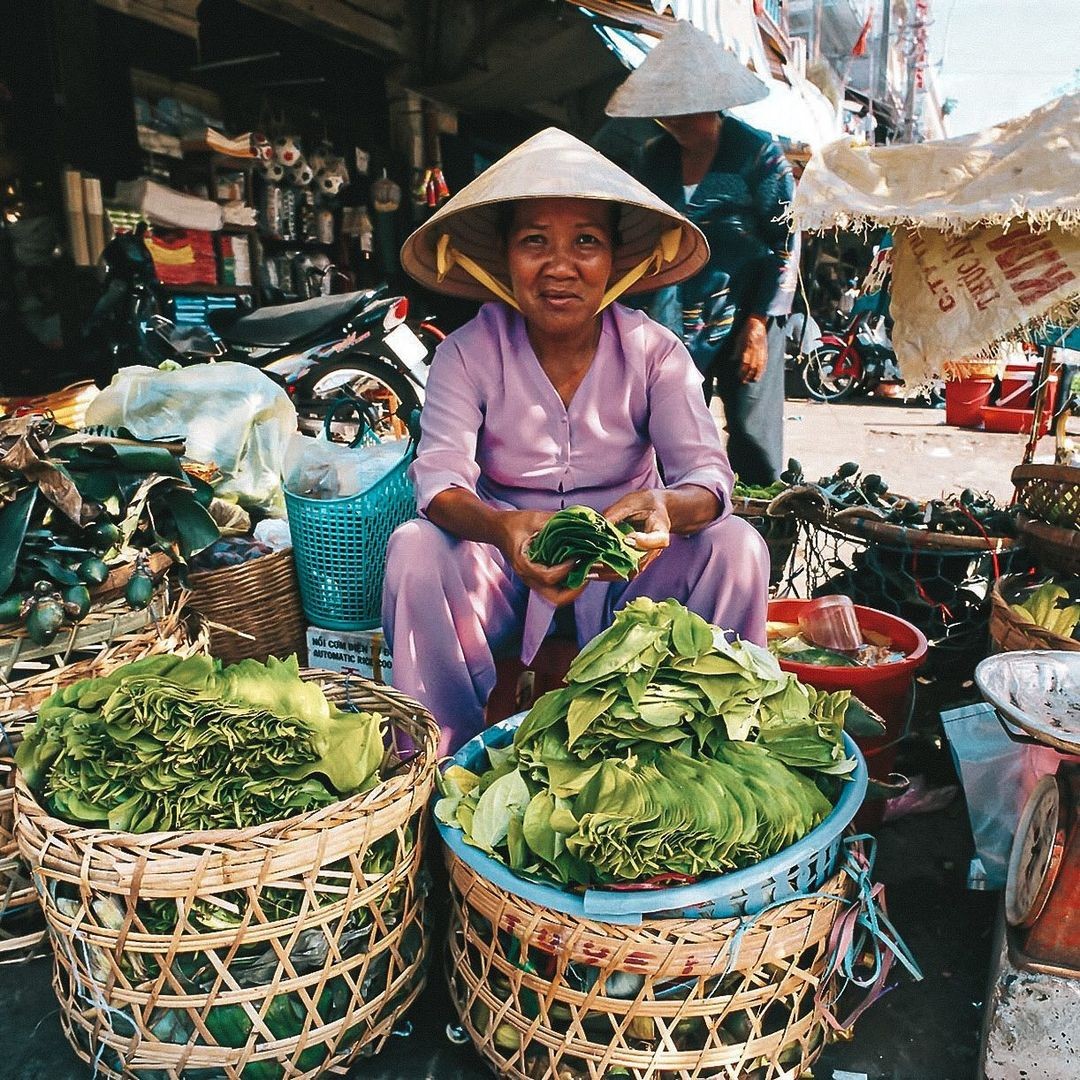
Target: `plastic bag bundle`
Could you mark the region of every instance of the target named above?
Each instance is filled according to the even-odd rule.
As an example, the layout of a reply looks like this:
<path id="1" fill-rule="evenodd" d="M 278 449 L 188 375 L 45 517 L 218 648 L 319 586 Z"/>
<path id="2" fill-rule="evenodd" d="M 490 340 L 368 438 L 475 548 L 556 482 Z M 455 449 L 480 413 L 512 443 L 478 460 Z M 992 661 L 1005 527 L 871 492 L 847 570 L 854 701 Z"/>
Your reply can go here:
<path id="1" fill-rule="evenodd" d="M 354 448 L 295 434 L 288 444 L 283 472 L 285 488 L 292 494 L 313 499 L 332 499 L 352 497 L 370 489 L 399 464 L 410 445 L 405 439 Z"/>
<path id="2" fill-rule="evenodd" d="M 186 456 L 194 460 L 217 465 L 224 479 L 215 486 L 217 495 L 280 517 L 284 511 L 281 477 L 287 443 L 297 426 L 296 411 L 285 391 L 259 370 L 241 363 L 226 362 L 166 371 L 140 365 L 121 369 L 87 411 L 86 424 L 128 428 L 138 439 L 182 437 L 186 444 Z"/>

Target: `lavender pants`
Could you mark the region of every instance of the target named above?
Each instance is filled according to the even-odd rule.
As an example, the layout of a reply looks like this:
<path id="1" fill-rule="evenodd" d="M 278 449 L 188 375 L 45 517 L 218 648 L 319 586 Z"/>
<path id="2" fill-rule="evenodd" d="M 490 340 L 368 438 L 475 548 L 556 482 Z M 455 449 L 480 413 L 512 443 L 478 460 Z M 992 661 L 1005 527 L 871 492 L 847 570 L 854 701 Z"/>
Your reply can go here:
<path id="1" fill-rule="evenodd" d="M 459 540 L 427 520 L 418 518 L 396 529 L 389 542 L 382 612 L 384 633 L 393 655 L 393 685 L 429 708 L 441 726 L 440 754 L 452 752 L 484 728 L 484 707 L 496 681 L 495 659 L 520 652 L 530 593 L 494 546 Z M 579 646 L 610 625 L 615 611 L 636 597 L 674 598 L 715 625 L 734 631 L 741 637 L 764 645 L 769 573 L 768 551 L 758 533 L 741 518 L 730 516 L 691 536 L 672 536 L 669 548 L 632 582 L 591 582 L 574 604 Z"/>

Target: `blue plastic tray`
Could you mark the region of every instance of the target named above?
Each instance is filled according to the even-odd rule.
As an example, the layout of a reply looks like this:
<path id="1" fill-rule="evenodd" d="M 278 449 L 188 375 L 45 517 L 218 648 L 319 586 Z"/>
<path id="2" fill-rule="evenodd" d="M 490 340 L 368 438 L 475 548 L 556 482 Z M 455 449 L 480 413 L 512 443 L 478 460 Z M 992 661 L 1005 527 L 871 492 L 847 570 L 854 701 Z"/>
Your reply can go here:
<path id="1" fill-rule="evenodd" d="M 851 779 L 843 785 L 839 799 L 831 814 L 803 839 L 754 866 L 680 887 L 629 892 L 592 889 L 577 893 L 520 879 L 504 864 L 465 842 L 461 830 L 436 821 L 442 839 L 455 855 L 492 884 L 533 903 L 574 916 L 612 923 L 637 925 L 645 914 L 655 918 L 722 918 L 754 914 L 773 903 L 820 888 L 834 874 L 843 833 L 863 802 L 867 787 L 867 769 L 861 753 L 851 738 L 844 734 L 845 750 L 858 762 Z M 519 713 L 489 728 L 463 746 L 454 756 L 451 762 L 473 771 L 487 769 L 486 747 L 502 748 L 509 744 L 526 713 Z"/>

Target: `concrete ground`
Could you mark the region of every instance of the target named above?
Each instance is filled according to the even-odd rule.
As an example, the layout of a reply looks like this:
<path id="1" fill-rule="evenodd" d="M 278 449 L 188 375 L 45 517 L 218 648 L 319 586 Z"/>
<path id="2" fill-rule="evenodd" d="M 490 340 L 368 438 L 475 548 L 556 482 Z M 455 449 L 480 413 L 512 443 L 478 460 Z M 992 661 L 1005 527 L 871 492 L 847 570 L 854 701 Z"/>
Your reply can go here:
<path id="1" fill-rule="evenodd" d="M 925 980 L 917 985 L 904 974 L 893 974 L 888 994 L 859 1021 L 852 1040 L 831 1043 L 814 1069 L 814 1080 L 975 1080 L 979 1021 L 986 986 L 996 895 L 968 891 L 963 884 L 972 844 L 962 798 L 956 798 L 944 810 L 900 819 L 880 827 L 876 877 L 886 884 L 890 915 L 924 970 Z M 854 460 L 883 476 L 893 490 L 924 498 L 970 486 L 1006 499 L 1012 494 L 1008 475 L 1023 455 L 1023 437 L 962 431 L 944 426 L 943 411 L 872 400 L 836 405 L 789 399 L 785 409 L 786 453 L 800 459 L 808 476 L 826 475 L 843 461 Z M 49 982 L 49 963 L 43 960 L 24 965 L 0 967 L 0 1009 L 6 1037 L 0 1061 L 0 1080 L 88 1080 L 92 1072 L 77 1061 L 63 1039 Z M 366 1080 L 478 1080 L 491 1075 L 469 1047 L 453 1046 L 444 1035 L 452 1012 L 436 965 L 428 991 L 411 1013 L 412 1035 L 394 1038 L 378 1058 L 358 1066 L 351 1075 Z M 949 761 L 937 738 L 937 710 L 973 699 L 970 687 L 938 683 L 921 688 L 914 735 L 902 753 L 899 768 L 928 776 L 932 785 L 952 782 Z M 1043 440 L 1041 458 L 1053 456 L 1049 440 Z"/>
<path id="2" fill-rule="evenodd" d="M 785 456 L 799 459 L 808 478 L 816 479 L 832 473 L 838 464 L 855 460 L 865 472 L 879 473 L 893 491 L 919 498 L 936 498 L 968 488 L 992 494 L 1005 503 L 1012 497 L 1011 470 L 1022 462 L 1027 436 L 962 429 L 946 425 L 944 409 L 909 405 L 900 400 L 861 398 L 850 403 L 829 404 L 807 399 L 788 399 L 785 404 Z M 1054 438 L 1045 437 L 1038 443 L 1036 461 L 1053 461 Z"/>

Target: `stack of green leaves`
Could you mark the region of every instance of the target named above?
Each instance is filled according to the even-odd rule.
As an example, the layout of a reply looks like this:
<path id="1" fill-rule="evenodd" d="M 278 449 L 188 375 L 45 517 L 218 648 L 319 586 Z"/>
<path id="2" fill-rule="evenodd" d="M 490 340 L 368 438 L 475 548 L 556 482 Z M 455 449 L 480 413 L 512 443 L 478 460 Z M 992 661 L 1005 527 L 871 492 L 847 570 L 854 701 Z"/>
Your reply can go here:
<path id="1" fill-rule="evenodd" d="M 80 681 L 58 691 L 41 705 L 36 722 L 28 727 L 16 759 L 30 786 L 54 815 L 70 822 L 131 832 L 240 828 L 290 817 L 375 786 L 383 753 L 383 716 L 373 712 L 344 712 L 329 702 L 318 685 L 300 679 L 296 657 L 264 664 L 249 659 L 228 667 L 207 657 L 178 658 L 161 654 L 123 666 L 106 677 Z"/>
<path id="2" fill-rule="evenodd" d="M 568 588 L 579 588 L 595 565 L 602 564 L 621 578 L 628 579 L 636 569 L 645 553 L 626 544 L 625 535 L 633 531 L 633 526 L 626 522 L 615 525 L 594 509 L 586 506 L 575 505 L 556 512 L 533 539 L 528 551 L 529 559 L 546 566 L 556 566 L 566 562 L 574 563 L 565 583 Z"/>
<path id="3" fill-rule="evenodd" d="M 585 647 L 569 670 L 566 686 L 541 698 L 518 727 L 512 747 L 487 750 L 491 767 L 481 775 L 455 765 L 443 772 L 436 814 L 443 823 L 461 827 L 466 841 L 499 858 L 524 877 L 582 885 L 635 881 L 671 872 L 697 876 L 752 865 L 798 840 L 828 816 L 832 805 L 810 774 L 843 776 L 856 766 L 843 749 L 844 724 L 850 713 L 865 726 L 869 716 L 848 692 L 824 693 L 802 685 L 762 647 L 727 637 L 674 601 L 639 599 L 623 608 L 610 628 Z"/>

